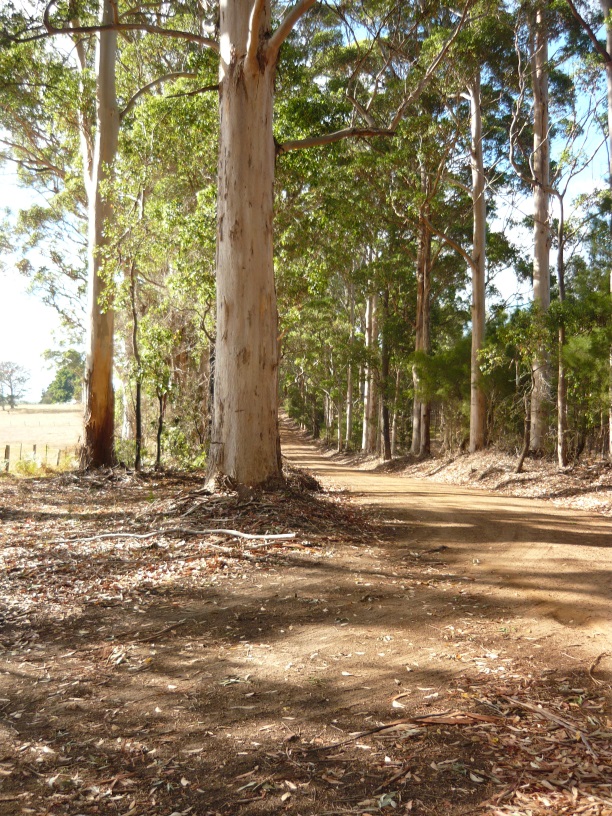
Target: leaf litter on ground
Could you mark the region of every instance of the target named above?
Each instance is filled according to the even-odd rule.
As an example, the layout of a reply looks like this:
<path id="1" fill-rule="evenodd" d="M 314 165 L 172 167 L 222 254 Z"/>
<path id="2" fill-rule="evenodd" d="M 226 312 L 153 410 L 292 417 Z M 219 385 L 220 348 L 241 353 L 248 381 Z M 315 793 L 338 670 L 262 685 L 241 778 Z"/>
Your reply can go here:
<path id="1" fill-rule="evenodd" d="M 538 816 L 545 813 L 608 816 L 612 813 L 611 730 L 604 688 L 595 683 L 599 662 L 569 685 L 588 684 L 573 703 L 552 684 L 521 678 L 499 687 L 496 676 L 465 675 L 449 695 L 458 705 L 446 712 L 418 711 L 394 723 L 381 722 L 380 711 L 363 705 L 339 727 L 331 719 L 343 706 L 341 693 L 331 694 L 329 680 L 311 717 L 287 732 L 289 692 L 280 679 L 273 691 L 260 687 L 256 676 L 235 671 L 231 656 L 242 642 L 223 632 L 235 615 L 225 608 L 228 586 L 236 594 L 290 568 L 336 570 L 342 562 L 338 547 L 359 548 L 351 557 L 366 555 L 384 535 L 376 520 L 344 502 L 341 495 L 317 496 L 291 485 L 283 492 L 240 495 L 228 489 L 212 495 L 203 494 L 198 476 L 112 473 L 9 482 L 2 509 L 0 596 L 3 600 L 0 665 L 4 677 L 0 715 L 0 799 L 6 812 L 167 816 L 171 813 L 274 813 L 294 807 L 305 813 L 437 813 L 491 812 L 495 816 Z M 191 530 L 221 527 L 256 536 L 296 534 L 296 539 L 271 540 L 248 560 L 249 545 L 237 542 L 215 552 L 217 533 L 183 535 L 178 528 L 188 525 Z M 315 589 L 316 598 L 308 600 L 308 615 L 329 613 L 342 624 L 351 622 Z M 433 587 L 430 564 L 409 568 L 414 587 Z M 348 739 L 329 743 L 330 728 L 351 734 L 350 724 L 365 726 Z M 263 719 L 248 721 L 262 700 L 278 700 L 282 709 L 261 708 Z M 425 707 L 432 686 L 423 680 L 412 692 Z M 367 594 L 365 612 L 384 601 L 384 591 Z M 236 691 L 249 687 L 249 706 L 234 705 Z M 267 631 L 248 645 L 265 651 Z M 290 610 L 278 600 L 276 621 Z M 206 610 L 220 614 L 214 628 Z M 344 682 L 361 674 L 344 670 Z"/>

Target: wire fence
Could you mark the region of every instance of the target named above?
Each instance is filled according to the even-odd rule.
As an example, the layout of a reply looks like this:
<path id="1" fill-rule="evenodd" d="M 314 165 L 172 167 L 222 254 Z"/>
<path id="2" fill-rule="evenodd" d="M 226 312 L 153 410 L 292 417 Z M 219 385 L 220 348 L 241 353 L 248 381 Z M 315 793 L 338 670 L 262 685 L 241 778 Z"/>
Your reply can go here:
<path id="1" fill-rule="evenodd" d="M 73 459 L 76 452 L 76 446 L 60 448 L 46 444 L 34 444 L 12 443 L 4 445 L 4 458 L 0 462 L 0 469 L 6 473 L 20 469 L 19 462 L 23 463 L 24 468 L 29 463 L 40 466 L 44 465 L 57 468 Z"/>

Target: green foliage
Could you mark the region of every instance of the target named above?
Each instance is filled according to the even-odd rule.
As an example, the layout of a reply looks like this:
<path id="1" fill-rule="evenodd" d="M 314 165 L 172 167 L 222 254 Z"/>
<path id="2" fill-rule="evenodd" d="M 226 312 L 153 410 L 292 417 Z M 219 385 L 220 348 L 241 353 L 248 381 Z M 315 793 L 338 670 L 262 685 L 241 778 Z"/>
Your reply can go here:
<path id="1" fill-rule="evenodd" d="M 53 362 L 56 368 L 55 376 L 53 380 L 43 393 L 41 400 L 41 404 L 64 403 L 74 400 L 80 401 L 84 366 L 84 355 L 72 348 L 62 352 L 47 351 L 44 356 L 49 361 Z"/>

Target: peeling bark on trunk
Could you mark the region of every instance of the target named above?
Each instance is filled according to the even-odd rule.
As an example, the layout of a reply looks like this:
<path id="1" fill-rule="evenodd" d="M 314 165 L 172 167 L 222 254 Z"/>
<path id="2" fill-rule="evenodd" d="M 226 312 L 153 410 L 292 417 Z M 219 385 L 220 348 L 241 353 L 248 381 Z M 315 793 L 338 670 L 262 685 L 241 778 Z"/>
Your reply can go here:
<path id="1" fill-rule="evenodd" d="M 550 163 L 548 85 L 548 25 L 545 8 L 541 6 L 536 10 L 533 55 L 532 60 L 532 79 L 534 98 L 534 135 L 533 170 L 535 178 L 534 195 L 534 239 L 533 294 L 534 301 L 544 312 L 548 309 L 550 302 L 549 256 L 551 243 L 549 212 Z M 543 449 L 546 429 L 546 414 L 545 405 L 547 396 L 548 363 L 544 350 L 540 350 L 533 362 L 533 372 L 534 388 L 531 401 L 531 450 L 539 452 Z"/>
<path id="2" fill-rule="evenodd" d="M 484 343 L 485 327 L 485 277 L 486 255 L 486 210 L 484 166 L 482 140 L 482 121 L 480 73 L 476 75 L 468 90 L 470 101 L 471 125 L 471 156 L 473 212 L 472 283 L 472 335 L 471 358 L 470 436 L 469 450 L 474 452 L 483 448 L 485 444 L 486 414 L 486 402 L 482 384 L 479 355 Z"/>
<path id="3" fill-rule="evenodd" d="M 107 242 L 105 224 L 112 219 L 112 208 L 104 188 L 111 180 L 118 146 L 119 118 L 116 95 L 115 70 L 117 46 L 117 32 L 106 30 L 97 33 L 96 64 L 96 94 L 97 118 L 95 142 L 90 177 L 86 181 L 88 197 L 88 326 L 86 342 L 84 444 L 81 457 L 83 467 L 107 466 L 114 464 L 114 396 L 112 380 L 114 346 L 114 312 L 111 304 L 103 303 L 107 293 L 107 285 L 102 275 L 102 253 Z M 101 0 L 99 18 L 102 25 L 112 22 L 112 0 Z"/>
<path id="4" fill-rule="evenodd" d="M 220 7 L 220 134 L 218 184 L 217 285 L 217 333 L 214 407 L 209 476 L 228 476 L 239 483 L 252 486 L 281 477 L 281 467 L 278 422 L 278 374 L 277 309 L 274 279 L 272 234 L 275 149 L 272 129 L 275 61 L 266 59 L 265 47 L 268 40 L 270 20 L 269 2 L 264 2 L 259 22 L 257 54 L 253 60 L 246 60 L 252 0 L 234 0 Z"/>

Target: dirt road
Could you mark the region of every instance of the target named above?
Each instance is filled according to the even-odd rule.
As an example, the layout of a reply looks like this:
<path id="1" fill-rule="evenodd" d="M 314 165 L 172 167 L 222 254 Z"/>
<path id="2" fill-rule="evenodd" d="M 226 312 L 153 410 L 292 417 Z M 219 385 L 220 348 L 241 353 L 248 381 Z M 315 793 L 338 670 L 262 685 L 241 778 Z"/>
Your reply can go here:
<path id="1" fill-rule="evenodd" d="M 342 467 L 294 430 L 284 427 L 284 454 L 338 490 L 322 496 L 303 490 L 303 477 L 294 473 L 285 489 L 269 492 L 203 491 L 199 474 L 104 472 L 29 479 L 3 478 L 0 493 L 0 816 L 56 814 L 66 816 L 197 814 L 203 816 L 361 816 L 368 814 L 415 816 L 612 816 L 612 701 L 610 695 L 612 639 L 610 613 L 612 523 L 600 517 L 567 512 L 547 504 Z M 260 541 L 271 533 L 292 534 L 288 539 Z"/>
<path id="2" fill-rule="evenodd" d="M 386 551 L 397 575 L 416 561 L 429 564 L 429 571 L 436 585 L 464 583 L 471 600 L 469 616 L 480 620 L 482 637 L 495 635 L 489 624 L 497 621 L 497 632 L 511 636 L 518 652 L 535 653 L 552 668 L 582 664 L 588 666 L 605 651 L 612 651 L 612 521 L 603 517 L 555 508 L 550 503 L 519 499 L 398 476 L 366 472 L 345 467 L 317 450 L 303 435 L 285 431 L 283 452 L 291 462 L 312 472 L 325 483 L 347 490 L 351 500 L 362 508 L 370 507 L 388 522 L 394 543 Z M 425 617 L 452 619 L 452 605 L 447 597 L 450 587 L 430 600 Z M 612 658 L 599 661 L 602 668 L 612 668 Z"/>

